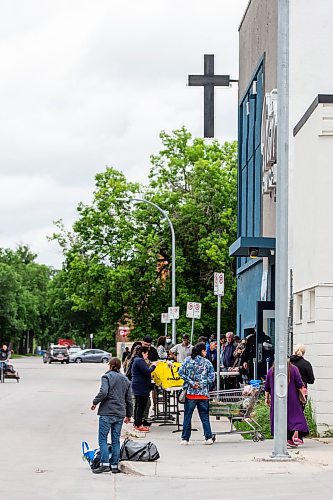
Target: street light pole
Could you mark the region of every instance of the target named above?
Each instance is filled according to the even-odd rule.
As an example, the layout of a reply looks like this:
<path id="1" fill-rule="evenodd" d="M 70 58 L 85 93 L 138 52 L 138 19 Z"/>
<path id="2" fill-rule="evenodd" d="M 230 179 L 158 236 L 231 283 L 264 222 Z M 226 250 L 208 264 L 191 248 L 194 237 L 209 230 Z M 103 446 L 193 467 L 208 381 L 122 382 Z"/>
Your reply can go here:
<path id="1" fill-rule="evenodd" d="M 290 457 L 287 451 L 287 403 L 288 381 L 287 371 L 288 327 L 288 202 L 289 118 L 289 0 L 278 0 L 278 45 L 277 68 L 278 108 L 277 159 L 277 192 L 276 215 L 276 317 L 274 391 L 274 449 L 271 457 L 278 459 L 286 459 Z"/>
<path id="2" fill-rule="evenodd" d="M 150 201 L 143 198 L 117 198 L 117 201 L 124 201 L 131 202 L 129 201 L 137 202 L 141 202 L 146 203 L 152 206 L 158 210 L 168 222 L 170 227 L 172 239 L 172 268 L 171 272 L 172 290 L 171 306 L 176 308 L 176 264 L 175 257 L 176 257 L 175 253 L 176 245 L 174 228 L 172 223 L 167 213 L 160 207 L 156 204 Z M 172 319 L 172 341 L 175 346 L 176 342 L 176 319 Z"/>

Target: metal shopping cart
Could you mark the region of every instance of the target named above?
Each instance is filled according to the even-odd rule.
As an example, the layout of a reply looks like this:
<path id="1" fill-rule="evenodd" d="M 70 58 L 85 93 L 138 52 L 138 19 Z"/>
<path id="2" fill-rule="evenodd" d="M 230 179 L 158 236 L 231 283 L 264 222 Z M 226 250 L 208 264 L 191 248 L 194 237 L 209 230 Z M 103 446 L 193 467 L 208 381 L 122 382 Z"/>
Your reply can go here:
<path id="1" fill-rule="evenodd" d="M 218 418 L 225 417 L 229 419 L 230 425 L 230 431 L 219 432 L 215 433 L 219 435 L 238 433 L 243 435 L 247 434 L 252 436 L 254 442 L 264 441 L 265 437 L 262 431 L 262 427 L 255 419 L 253 414 L 255 406 L 261 393 L 261 388 L 248 386 L 237 389 L 215 391 L 210 393 L 210 415 Z M 248 428 L 237 429 L 237 422 L 244 422 Z"/>

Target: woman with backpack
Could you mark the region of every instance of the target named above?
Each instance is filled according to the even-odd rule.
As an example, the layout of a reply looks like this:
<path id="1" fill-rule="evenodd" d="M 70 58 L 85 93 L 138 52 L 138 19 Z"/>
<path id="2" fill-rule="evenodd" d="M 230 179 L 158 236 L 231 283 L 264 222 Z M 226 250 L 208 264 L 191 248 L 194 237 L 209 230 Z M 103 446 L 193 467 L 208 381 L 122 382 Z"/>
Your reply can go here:
<path id="1" fill-rule="evenodd" d="M 149 432 L 149 427 L 143 427 L 143 417 L 150 395 L 151 387 L 152 383 L 151 374 L 155 369 L 158 361 L 152 362 L 150 368 L 147 363 L 149 351 L 148 347 L 143 346 L 138 348 L 137 355 L 134 359 L 131 369 L 132 391 L 135 398 L 134 421 L 134 430 L 141 432 Z"/>
<path id="2" fill-rule="evenodd" d="M 191 355 L 186 358 L 179 370 L 180 377 L 184 380 L 184 384 L 187 389 L 185 403 L 183 430 L 181 440 L 181 445 L 188 445 L 191 434 L 191 422 L 194 409 L 197 408 L 204 432 L 205 439 L 204 444 L 209 445 L 215 443 L 215 435 L 212 434 L 209 418 L 209 391 L 215 379 L 215 373 L 212 363 L 206 359 L 206 343 L 199 343 L 193 347 Z"/>

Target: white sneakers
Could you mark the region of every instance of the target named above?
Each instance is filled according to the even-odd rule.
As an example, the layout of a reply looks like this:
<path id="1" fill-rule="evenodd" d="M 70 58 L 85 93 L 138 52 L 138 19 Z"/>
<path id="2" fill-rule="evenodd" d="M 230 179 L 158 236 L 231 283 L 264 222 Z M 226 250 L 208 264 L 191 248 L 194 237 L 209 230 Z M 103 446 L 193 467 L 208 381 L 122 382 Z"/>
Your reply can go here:
<path id="1" fill-rule="evenodd" d="M 208 439 L 203 442 L 204 445 L 210 445 L 214 444 L 215 440 L 216 440 L 216 436 L 213 434 L 212 438 Z"/>
<path id="2" fill-rule="evenodd" d="M 205 445 L 210 445 L 214 444 L 214 443 L 216 439 L 215 435 L 211 436 L 213 437 L 203 441 L 204 446 Z M 189 445 L 189 441 L 183 439 L 180 441 L 180 445 Z"/>

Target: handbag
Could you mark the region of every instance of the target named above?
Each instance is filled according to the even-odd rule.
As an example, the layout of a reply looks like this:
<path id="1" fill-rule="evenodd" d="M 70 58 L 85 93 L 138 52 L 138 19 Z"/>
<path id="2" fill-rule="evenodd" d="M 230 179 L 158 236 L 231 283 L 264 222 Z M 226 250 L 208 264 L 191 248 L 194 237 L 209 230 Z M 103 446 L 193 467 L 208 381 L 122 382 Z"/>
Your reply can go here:
<path id="1" fill-rule="evenodd" d="M 161 457 L 155 444 L 151 442 L 142 443 L 126 438 L 124 441 L 120 451 L 120 460 L 125 461 L 135 461 L 150 462 L 158 460 Z"/>

